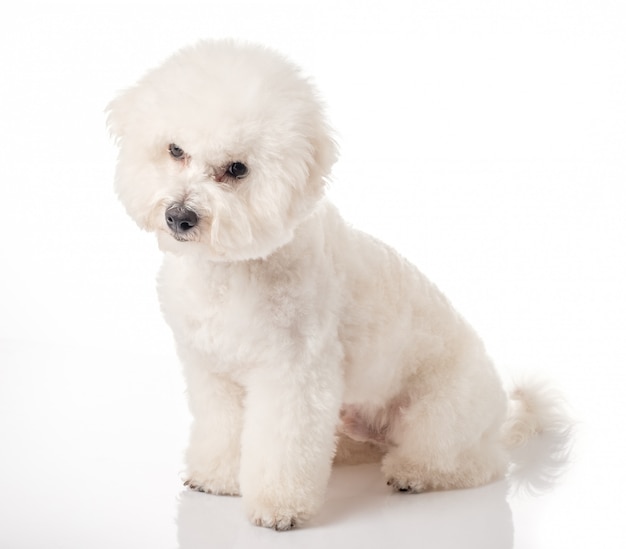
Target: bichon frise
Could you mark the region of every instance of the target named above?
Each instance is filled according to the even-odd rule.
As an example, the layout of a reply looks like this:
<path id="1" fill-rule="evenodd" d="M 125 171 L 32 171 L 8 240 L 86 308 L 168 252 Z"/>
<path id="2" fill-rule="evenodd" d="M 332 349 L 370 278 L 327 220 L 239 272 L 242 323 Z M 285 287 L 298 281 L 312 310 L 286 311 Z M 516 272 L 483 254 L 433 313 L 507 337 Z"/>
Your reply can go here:
<path id="1" fill-rule="evenodd" d="M 120 146 L 115 188 L 129 215 L 144 229 L 154 232 L 165 257 L 158 284 L 162 311 L 173 332 L 186 377 L 193 422 L 187 454 L 186 485 L 212 494 L 241 494 L 252 522 L 285 531 L 312 517 L 322 503 L 333 460 L 350 463 L 380 458 L 385 479 L 394 490 L 416 492 L 477 486 L 502 476 L 508 468 L 511 448 L 541 429 L 544 403 L 536 393 L 519 390 L 508 398 L 480 339 L 437 288 L 419 270 L 386 245 L 348 226 L 324 196 L 325 184 L 338 153 L 315 90 L 292 63 L 265 48 L 226 41 L 207 41 L 180 51 L 119 96 L 108 106 L 108 125 Z"/>

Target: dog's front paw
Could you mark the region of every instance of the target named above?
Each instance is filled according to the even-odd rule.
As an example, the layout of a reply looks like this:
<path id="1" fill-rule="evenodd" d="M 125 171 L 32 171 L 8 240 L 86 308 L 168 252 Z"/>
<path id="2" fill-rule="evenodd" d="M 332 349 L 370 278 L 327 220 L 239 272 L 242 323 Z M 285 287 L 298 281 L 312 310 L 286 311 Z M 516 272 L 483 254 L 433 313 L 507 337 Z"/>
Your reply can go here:
<path id="1" fill-rule="evenodd" d="M 255 514 L 251 519 L 254 525 L 273 529 L 277 531 L 284 531 L 289 530 L 297 526 L 299 523 L 297 516 L 290 514 L 270 513 L 264 514 Z"/>
<path id="2" fill-rule="evenodd" d="M 255 508 L 250 514 L 250 520 L 255 525 L 273 529 L 277 531 L 284 531 L 292 529 L 300 525 L 310 518 L 310 513 L 299 511 L 295 509 L 281 506 L 273 507 L 268 505 Z"/>
<path id="3" fill-rule="evenodd" d="M 239 496 L 240 494 L 239 484 L 236 480 L 231 478 L 215 479 L 209 479 L 197 474 L 191 474 L 184 482 L 185 486 L 192 490 L 218 495 Z"/>
<path id="4" fill-rule="evenodd" d="M 250 520 L 254 525 L 281 531 L 289 530 L 299 526 L 313 516 L 319 506 L 316 502 L 307 501 L 301 498 L 270 498 L 266 497 L 257 498 L 253 501 L 247 500 L 246 505 Z"/>

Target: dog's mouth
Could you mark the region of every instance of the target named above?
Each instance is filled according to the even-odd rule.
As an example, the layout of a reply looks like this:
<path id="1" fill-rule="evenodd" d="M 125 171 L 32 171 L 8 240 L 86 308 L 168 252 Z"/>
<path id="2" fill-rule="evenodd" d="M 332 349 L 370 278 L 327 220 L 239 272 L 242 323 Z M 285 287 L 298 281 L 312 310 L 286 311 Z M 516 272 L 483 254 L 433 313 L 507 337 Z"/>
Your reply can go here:
<path id="1" fill-rule="evenodd" d="M 190 240 L 189 236 L 179 234 L 179 233 L 174 232 L 170 232 L 170 234 L 173 238 L 179 242 L 187 242 Z"/>

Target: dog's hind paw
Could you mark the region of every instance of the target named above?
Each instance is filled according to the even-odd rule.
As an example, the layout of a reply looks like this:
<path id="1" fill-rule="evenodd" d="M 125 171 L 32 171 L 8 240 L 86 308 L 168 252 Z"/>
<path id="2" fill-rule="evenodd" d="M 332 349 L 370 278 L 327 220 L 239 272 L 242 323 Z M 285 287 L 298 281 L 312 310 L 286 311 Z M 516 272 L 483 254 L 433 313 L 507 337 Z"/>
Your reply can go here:
<path id="1" fill-rule="evenodd" d="M 406 479 L 402 480 L 394 478 L 387 479 L 387 485 L 392 487 L 395 491 L 399 492 L 416 494 L 424 492 L 425 490 L 424 486 L 421 482 L 417 481 L 414 482 Z"/>

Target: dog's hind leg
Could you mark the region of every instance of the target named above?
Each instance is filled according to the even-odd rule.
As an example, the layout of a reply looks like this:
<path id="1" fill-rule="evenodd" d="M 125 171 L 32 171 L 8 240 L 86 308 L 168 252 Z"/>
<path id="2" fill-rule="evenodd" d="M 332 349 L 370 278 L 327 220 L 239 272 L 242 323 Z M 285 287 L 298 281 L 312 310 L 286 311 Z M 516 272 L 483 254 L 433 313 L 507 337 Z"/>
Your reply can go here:
<path id="1" fill-rule="evenodd" d="M 412 396 L 408 405 L 401 410 L 389 431 L 389 449 L 382 462 L 382 469 L 388 484 L 398 491 L 417 492 L 473 487 L 484 484 L 504 475 L 508 464 L 508 453 L 501 439 L 500 429 L 506 415 L 506 397 L 495 374 L 488 368 L 481 376 L 465 376 L 447 384 Z"/>

